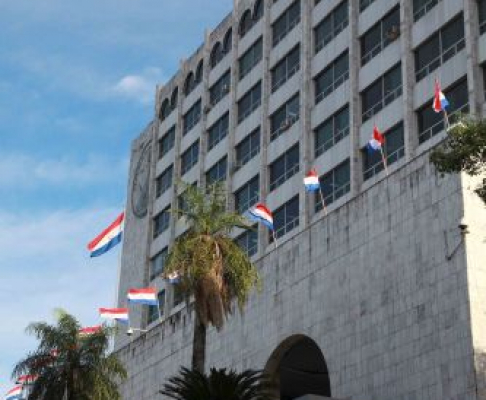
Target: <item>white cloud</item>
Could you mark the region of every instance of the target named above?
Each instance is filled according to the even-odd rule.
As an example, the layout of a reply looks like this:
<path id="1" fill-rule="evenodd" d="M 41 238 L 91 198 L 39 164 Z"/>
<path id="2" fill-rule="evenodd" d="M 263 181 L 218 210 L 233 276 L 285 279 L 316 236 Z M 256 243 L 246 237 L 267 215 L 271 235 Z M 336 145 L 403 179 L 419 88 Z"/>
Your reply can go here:
<path id="1" fill-rule="evenodd" d="M 127 75 L 120 79 L 113 88 L 113 92 L 129 99 L 133 99 L 145 104 L 150 103 L 154 101 L 156 84 L 161 82 L 164 78 L 161 70 L 157 68 L 146 68 L 141 74 L 135 75 Z"/>
<path id="2" fill-rule="evenodd" d="M 114 208 L 102 209 L 78 210 L 70 211 L 64 210 L 42 215 L 0 213 L 0 265 L 2 285 L 0 292 L 0 344 L 0 380 L 2 384 L 8 381 L 12 365 L 35 347 L 35 340 L 24 333 L 24 329 L 31 321 L 52 321 L 52 310 L 60 307 L 77 316 L 82 324 L 90 325 L 99 323 L 97 308 L 101 306 L 114 306 L 118 263 L 117 254 L 121 246 L 100 258 L 89 259 L 86 248 L 86 243 L 95 236 L 115 218 L 119 210 Z M 6 391 L 7 387 L 0 388 Z"/>
<path id="3" fill-rule="evenodd" d="M 78 187 L 119 180 L 127 175 L 128 159 L 116 160 L 111 160 L 105 157 L 96 155 L 89 155 L 84 159 L 80 161 L 71 157 L 53 158 L 36 158 L 30 155 L 21 153 L 9 153 L 5 154 L 0 154 L 0 186 L 3 190 L 13 185 L 16 189 L 29 189 L 47 185 L 62 185 Z"/>

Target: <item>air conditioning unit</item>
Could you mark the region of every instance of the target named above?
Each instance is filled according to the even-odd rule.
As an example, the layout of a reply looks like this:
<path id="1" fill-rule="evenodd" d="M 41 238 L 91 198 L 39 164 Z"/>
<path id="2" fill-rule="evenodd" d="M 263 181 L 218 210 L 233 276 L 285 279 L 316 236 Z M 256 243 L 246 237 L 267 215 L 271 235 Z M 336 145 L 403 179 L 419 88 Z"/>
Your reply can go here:
<path id="1" fill-rule="evenodd" d="M 283 130 L 287 130 L 292 124 L 292 122 L 290 118 L 288 118 L 283 121 L 282 122 L 280 129 Z"/>

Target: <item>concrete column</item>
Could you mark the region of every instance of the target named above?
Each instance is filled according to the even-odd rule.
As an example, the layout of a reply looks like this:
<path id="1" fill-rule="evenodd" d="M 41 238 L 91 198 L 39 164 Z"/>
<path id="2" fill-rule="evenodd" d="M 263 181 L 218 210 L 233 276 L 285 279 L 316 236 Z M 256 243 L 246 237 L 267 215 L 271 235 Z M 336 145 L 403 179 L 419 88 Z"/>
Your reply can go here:
<path id="1" fill-rule="evenodd" d="M 412 3 L 408 0 L 400 0 L 400 17 L 401 21 L 400 32 L 402 72 L 402 93 L 404 108 L 404 138 L 405 156 L 407 161 L 411 159 L 415 156 L 415 152 L 418 146 L 418 130 L 417 123 L 414 112 L 413 99 L 413 88 L 415 84 L 415 74 L 414 57 L 412 49 L 412 38 L 413 16 Z"/>
<path id="2" fill-rule="evenodd" d="M 351 194 L 354 198 L 359 192 L 362 181 L 362 168 L 359 141 L 359 137 L 361 122 L 361 110 L 359 88 L 360 52 L 358 33 L 359 1 L 349 1 L 349 82 L 350 86 L 349 103 L 350 149 L 350 180 Z"/>
<path id="3" fill-rule="evenodd" d="M 272 48 L 271 35 L 270 10 L 272 2 L 265 0 L 264 5 L 265 9 L 263 19 L 263 49 L 262 70 L 263 68 L 262 83 L 261 124 L 260 134 L 261 138 L 260 158 L 261 162 L 260 169 L 260 201 L 265 203 L 268 192 L 269 185 L 268 160 L 267 150 L 269 143 L 269 121 L 268 117 L 269 103 L 269 99 L 271 92 L 271 78 L 269 70 L 270 53 Z M 268 236 L 268 229 L 260 223 L 258 229 L 259 235 L 258 239 L 259 255 L 263 253 L 269 243 Z"/>
<path id="4" fill-rule="evenodd" d="M 313 104 L 312 89 L 311 66 L 311 62 L 313 54 L 312 25 L 312 13 L 313 5 L 308 1 L 302 1 L 301 4 L 301 32 L 302 38 L 300 46 L 301 52 L 301 75 L 300 108 L 300 125 L 302 133 L 302 139 L 300 143 L 300 175 L 304 176 L 312 166 L 311 161 L 313 158 L 311 153 L 313 140 L 311 126 L 311 112 Z M 300 220 L 300 230 L 305 229 L 309 224 L 312 213 L 313 196 L 308 196 L 305 191 L 302 184 L 299 194 Z"/>
<path id="5" fill-rule="evenodd" d="M 464 0 L 464 11 L 465 37 L 467 60 L 467 79 L 469 99 L 469 109 L 471 114 L 480 116 L 482 108 L 481 107 L 483 100 L 483 85 L 481 71 L 479 64 L 478 46 L 479 38 L 479 31 L 478 8 L 476 0 Z"/>

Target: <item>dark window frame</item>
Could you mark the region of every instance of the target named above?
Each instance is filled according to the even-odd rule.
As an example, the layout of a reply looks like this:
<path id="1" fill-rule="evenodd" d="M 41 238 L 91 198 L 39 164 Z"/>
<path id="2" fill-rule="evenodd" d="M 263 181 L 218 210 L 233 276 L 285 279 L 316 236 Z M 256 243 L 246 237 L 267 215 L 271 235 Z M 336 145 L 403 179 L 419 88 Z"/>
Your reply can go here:
<path id="1" fill-rule="evenodd" d="M 209 89 L 209 100 L 211 107 L 215 105 L 230 93 L 231 87 L 231 71 L 229 68 Z"/>
<path id="2" fill-rule="evenodd" d="M 188 172 L 190 170 L 198 163 L 199 159 L 199 138 L 194 143 L 189 146 L 180 156 L 180 162 L 181 176 Z"/>
<path id="3" fill-rule="evenodd" d="M 320 187 L 323 196 L 325 205 L 328 206 L 336 201 L 350 192 L 350 160 L 346 158 L 346 160 L 337 165 L 331 171 L 319 177 Z M 320 195 L 315 194 L 315 213 L 319 212 L 323 206 Z M 339 184 L 336 183 L 342 170 L 347 174 L 347 181 L 345 180 Z"/>
<path id="4" fill-rule="evenodd" d="M 207 149 L 208 153 L 211 150 L 226 137 L 229 131 L 229 112 L 224 113 L 212 126 L 208 128 L 207 133 Z"/>
<path id="5" fill-rule="evenodd" d="M 283 184 L 292 177 L 299 172 L 300 168 L 300 149 L 299 142 L 291 147 L 285 152 L 273 161 L 269 166 L 269 183 L 270 191 L 273 191 Z M 277 175 L 276 169 L 281 166 L 279 165 L 282 164 L 282 171 Z"/>
<path id="6" fill-rule="evenodd" d="M 332 115 L 324 121 L 317 127 L 313 130 L 314 136 L 314 153 L 315 159 L 321 155 L 325 152 L 330 149 L 340 141 L 349 135 L 350 128 L 349 109 L 349 104 L 347 103 L 346 105 L 337 111 Z M 331 129 L 332 133 L 331 137 L 324 141 L 319 140 L 319 136 L 322 136 L 322 131 L 326 126 L 331 125 Z M 339 117 L 341 117 L 343 113 L 347 113 L 347 125 L 343 128 L 338 129 L 338 123 Z"/>
<path id="7" fill-rule="evenodd" d="M 223 182 L 227 179 L 228 171 L 228 160 L 226 155 L 220 159 L 207 170 L 205 174 L 206 178 L 206 185 L 210 185 L 217 182 Z"/>
<path id="8" fill-rule="evenodd" d="M 153 239 L 157 238 L 158 237 L 162 234 L 169 229 L 170 225 L 170 205 L 166 207 L 163 210 L 155 216 L 153 220 Z"/>
<path id="9" fill-rule="evenodd" d="M 173 149 L 175 142 L 175 136 L 176 126 L 174 125 L 159 139 L 158 144 L 158 158 L 160 159 L 166 155 L 169 151 Z"/>
<path id="10" fill-rule="evenodd" d="M 300 43 L 299 43 L 291 49 L 270 71 L 271 75 L 271 89 L 272 93 L 273 93 L 286 83 L 286 82 L 300 70 Z M 282 70 L 282 74 L 279 74 L 280 78 L 276 81 L 277 73 L 277 71 Z M 296 63 L 294 58 L 297 53 Z M 293 60 L 293 64 L 291 63 Z"/>
<path id="11" fill-rule="evenodd" d="M 299 121 L 300 117 L 300 98 L 299 91 L 288 100 L 273 113 L 270 117 L 270 141 L 274 141 L 281 135 Z M 295 103 L 296 101 L 297 107 L 296 113 L 294 112 Z"/>
<path id="12" fill-rule="evenodd" d="M 349 79 L 349 53 L 347 49 L 337 57 L 330 63 L 318 74 L 313 78 L 315 95 L 315 104 L 317 104 L 333 92 L 345 82 Z M 320 80 L 331 71 L 332 71 L 332 82 L 320 91 L 317 86 L 320 86 Z M 346 71 L 337 76 L 335 71 L 336 67 L 343 59 L 347 59 L 347 67 Z"/>
<path id="13" fill-rule="evenodd" d="M 259 174 L 257 174 L 234 192 L 234 198 L 235 208 L 236 212 L 242 214 L 248 210 L 252 206 L 257 203 L 259 199 L 260 189 L 259 190 L 260 181 Z"/>
<path id="14" fill-rule="evenodd" d="M 248 229 L 234 239 L 235 243 L 238 245 L 247 253 L 248 257 L 252 257 L 253 255 L 257 254 L 258 250 L 258 231 L 255 225 L 252 229 Z"/>
<path id="15" fill-rule="evenodd" d="M 158 198 L 164 193 L 168 190 L 169 190 L 172 185 L 173 181 L 173 173 L 174 171 L 173 164 L 172 164 L 164 170 L 156 179 L 156 198 Z"/>
<path id="16" fill-rule="evenodd" d="M 314 53 L 317 54 L 321 50 L 344 30 L 349 24 L 349 17 L 348 12 L 349 4 L 348 0 L 344 0 L 339 4 L 324 18 L 319 22 L 313 30 L 314 44 Z M 340 21 L 336 21 L 336 20 L 342 7 L 346 8 L 346 15 L 344 20 Z M 331 25 L 330 26 L 330 32 L 326 35 L 321 35 L 321 32 L 327 24 Z"/>
<path id="17" fill-rule="evenodd" d="M 198 124 L 201 118 L 201 99 L 198 99 L 188 110 L 183 116 L 183 135 L 185 135 L 193 128 Z"/>
<path id="18" fill-rule="evenodd" d="M 274 222 L 274 233 L 276 238 L 280 238 L 294 229 L 299 226 L 300 220 L 299 199 L 299 195 L 296 195 L 281 206 L 273 212 Z M 269 241 L 273 243 L 273 233 L 269 232 Z M 283 225 L 280 225 L 281 213 L 283 213 Z M 297 208 L 297 215 L 291 215 L 295 213 L 290 211 L 296 211 L 290 208 Z"/>
<path id="19" fill-rule="evenodd" d="M 262 60 L 263 54 L 263 40 L 261 35 L 245 52 L 238 60 L 238 72 L 239 80 L 241 80 L 250 73 L 251 70 Z M 246 63 L 248 65 L 242 65 Z"/>
<path id="20" fill-rule="evenodd" d="M 244 120 L 256 110 L 261 104 L 262 98 L 261 100 L 262 94 L 261 81 L 260 81 L 251 88 L 238 100 L 237 104 L 238 110 L 237 115 L 238 113 L 238 123 L 240 123 Z M 248 107 L 242 113 L 242 103 L 247 101 L 249 102 Z"/>
<path id="21" fill-rule="evenodd" d="M 273 48 L 284 39 L 292 29 L 300 23 L 301 17 L 301 7 L 300 0 L 295 0 L 275 21 L 272 25 L 272 42 Z M 277 27 L 282 29 L 277 35 L 276 33 Z M 293 12 L 296 15 L 292 15 Z"/>
<path id="22" fill-rule="evenodd" d="M 260 151 L 261 141 L 261 131 L 260 127 L 258 127 L 252 131 L 243 139 L 235 146 L 236 160 L 236 165 L 237 169 L 240 168 L 247 163 L 257 155 L 258 155 Z M 243 152 L 248 146 L 248 151 L 243 154 Z"/>

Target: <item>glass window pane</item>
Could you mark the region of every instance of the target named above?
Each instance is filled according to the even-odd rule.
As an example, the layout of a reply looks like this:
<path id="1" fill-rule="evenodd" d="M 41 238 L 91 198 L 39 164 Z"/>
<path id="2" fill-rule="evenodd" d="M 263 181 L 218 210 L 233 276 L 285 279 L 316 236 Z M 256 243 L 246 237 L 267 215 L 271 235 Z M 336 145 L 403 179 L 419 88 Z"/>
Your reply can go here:
<path id="1" fill-rule="evenodd" d="M 415 62 L 416 72 L 420 71 L 423 68 L 434 60 L 440 55 L 439 37 L 438 33 L 418 48 L 415 53 Z"/>
<path id="2" fill-rule="evenodd" d="M 441 32 L 442 47 L 441 51 L 445 51 L 459 41 L 464 38 L 464 22 L 462 16 L 456 19 L 443 28 Z"/>

